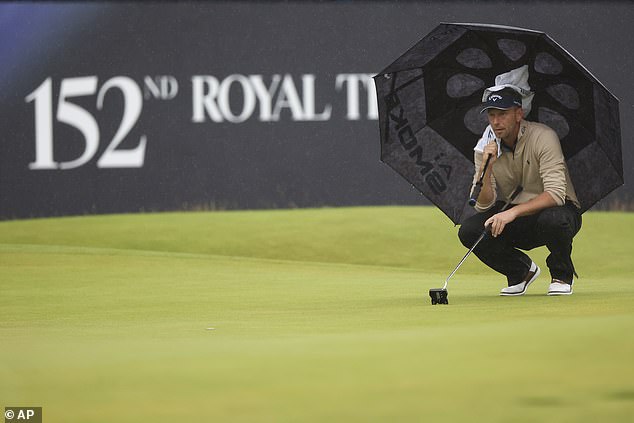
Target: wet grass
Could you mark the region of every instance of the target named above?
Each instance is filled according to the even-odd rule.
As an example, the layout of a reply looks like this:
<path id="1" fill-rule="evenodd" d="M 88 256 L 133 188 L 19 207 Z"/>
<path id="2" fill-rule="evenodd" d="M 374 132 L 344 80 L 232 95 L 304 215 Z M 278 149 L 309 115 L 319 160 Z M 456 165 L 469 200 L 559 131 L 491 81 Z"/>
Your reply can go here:
<path id="1" fill-rule="evenodd" d="M 634 215 L 622 213 L 587 213 L 573 253 L 580 277 L 572 297 L 545 297 L 548 282 L 546 271 L 523 298 L 504 298 L 496 295 L 504 281 L 471 258 L 450 283 L 450 306 L 431 306 L 426 291 L 439 286 L 464 253 L 455 236 L 456 229 L 435 209 L 420 206 L 243 212 L 176 213 L 27 220 L 0 223 L 0 381 L 0 397 L 4 406 L 24 405 L 43 406 L 46 421 L 82 422 L 141 421 L 479 421 L 507 422 L 560 421 L 629 421 L 634 411 L 634 370 L 630 364 L 634 351 L 634 293 L 631 266 Z M 530 254 L 542 267 L 546 252 L 540 249 Z"/>

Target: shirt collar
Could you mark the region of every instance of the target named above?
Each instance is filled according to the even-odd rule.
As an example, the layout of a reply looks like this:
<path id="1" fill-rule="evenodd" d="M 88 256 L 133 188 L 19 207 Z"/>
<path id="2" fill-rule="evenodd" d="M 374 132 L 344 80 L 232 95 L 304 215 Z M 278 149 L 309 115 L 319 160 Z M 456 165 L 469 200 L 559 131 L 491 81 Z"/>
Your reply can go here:
<path id="1" fill-rule="evenodd" d="M 528 124 L 526 120 L 522 120 L 520 123 L 520 128 L 518 134 L 518 139 L 516 144 L 520 142 L 520 141 L 526 133 L 528 128 Z"/>

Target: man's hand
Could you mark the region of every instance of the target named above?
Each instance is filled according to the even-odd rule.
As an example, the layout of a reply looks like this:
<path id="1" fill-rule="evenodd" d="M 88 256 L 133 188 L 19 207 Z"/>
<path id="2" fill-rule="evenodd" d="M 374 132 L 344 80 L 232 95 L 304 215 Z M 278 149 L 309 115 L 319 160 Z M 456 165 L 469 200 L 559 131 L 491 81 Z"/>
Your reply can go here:
<path id="1" fill-rule="evenodd" d="M 485 222 L 484 226 L 486 227 L 490 226 L 491 233 L 494 238 L 500 235 L 504 229 L 506 225 L 510 223 L 515 220 L 517 216 L 514 209 L 510 209 L 503 212 L 495 214 Z"/>
<path id="2" fill-rule="evenodd" d="M 483 152 L 483 163 L 486 163 L 487 158 L 490 156 L 491 158 L 489 165 L 489 168 L 492 168 L 492 166 L 497 158 L 498 154 L 498 148 L 496 140 L 492 140 L 484 147 Z"/>
<path id="3" fill-rule="evenodd" d="M 483 159 L 479 169 L 478 176 L 482 175 L 482 186 L 478 197 L 476 200 L 482 205 L 492 205 L 495 200 L 495 195 L 492 184 L 493 165 L 497 158 L 497 154 L 498 150 L 496 141 L 492 140 L 483 148 Z M 485 172 L 485 166 L 489 157 L 490 160 Z"/>

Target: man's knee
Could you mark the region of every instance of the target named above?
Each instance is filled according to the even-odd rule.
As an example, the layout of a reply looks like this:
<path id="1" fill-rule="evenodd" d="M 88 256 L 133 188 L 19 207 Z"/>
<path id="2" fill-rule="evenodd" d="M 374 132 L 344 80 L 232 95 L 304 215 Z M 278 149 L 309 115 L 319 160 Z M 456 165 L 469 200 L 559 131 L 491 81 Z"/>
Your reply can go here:
<path id="1" fill-rule="evenodd" d="M 458 236 L 461 242 L 465 247 L 470 248 L 481 234 L 483 229 L 483 227 L 480 221 L 474 221 L 474 219 L 467 219 L 460 227 L 458 232 Z"/>
<path id="2" fill-rule="evenodd" d="M 574 213 L 565 206 L 558 207 L 553 207 L 543 210 L 540 214 L 537 224 L 540 232 L 550 237 L 572 239 L 578 230 L 575 220 Z"/>

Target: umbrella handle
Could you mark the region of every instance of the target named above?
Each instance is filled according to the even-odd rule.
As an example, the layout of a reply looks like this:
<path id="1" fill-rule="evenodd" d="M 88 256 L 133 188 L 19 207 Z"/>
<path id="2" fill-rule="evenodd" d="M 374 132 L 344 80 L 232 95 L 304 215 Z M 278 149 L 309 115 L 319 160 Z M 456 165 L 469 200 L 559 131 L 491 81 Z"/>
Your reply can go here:
<path id="1" fill-rule="evenodd" d="M 479 197 L 483 184 L 483 179 L 487 169 L 492 156 L 490 155 L 489 154 L 486 161 L 481 175 L 477 183 L 476 184 L 470 199 L 469 199 L 468 203 L 472 208 L 476 205 L 478 197 Z"/>

